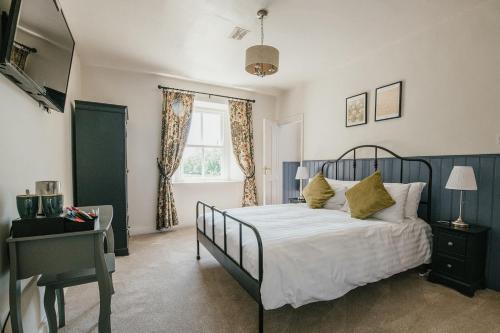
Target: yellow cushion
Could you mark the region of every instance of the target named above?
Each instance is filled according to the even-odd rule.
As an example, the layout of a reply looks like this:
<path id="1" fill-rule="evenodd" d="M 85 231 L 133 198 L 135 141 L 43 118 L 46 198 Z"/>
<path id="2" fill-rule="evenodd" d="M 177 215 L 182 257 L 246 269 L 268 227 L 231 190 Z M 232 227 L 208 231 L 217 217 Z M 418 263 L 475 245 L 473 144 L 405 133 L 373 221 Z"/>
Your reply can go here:
<path id="1" fill-rule="evenodd" d="M 360 219 L 365 219 L 377 212 L 381 210 L 390 207 L 396 203 L 384 187 L 381 172 L 377 171 L 370 176 L 364 179 L 354 186 L 349 189 L 345 194 L 350 208 L 352 217 Z"/>
<path id="2" fill-rule="evenodd" d="M 322 208 L 328 199 L 332 197 L 335 193 L 326 180 L 321 172 L 319 172 L 310 180 L 308 184 L 303 191 L 303 195 L 307 203 L 310 208 Z"/>

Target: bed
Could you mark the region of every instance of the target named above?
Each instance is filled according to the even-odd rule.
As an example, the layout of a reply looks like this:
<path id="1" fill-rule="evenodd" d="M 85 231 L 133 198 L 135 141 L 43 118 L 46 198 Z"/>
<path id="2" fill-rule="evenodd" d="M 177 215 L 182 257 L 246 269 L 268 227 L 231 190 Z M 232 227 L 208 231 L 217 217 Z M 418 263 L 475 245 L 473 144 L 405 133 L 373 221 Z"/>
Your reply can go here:
<path id="1" fill-rule="evenodd" d="M 259 304 L 259 331 L 264 332 L 263 321 L 264 310 L 275 309 L 287 304 L 297 307 L 311 302 L 335 299 L 344 295 L 354 288 L 383 279 L 429 262 L 431 255 L 431 228 L 423 219 L 417 218 L 398 223 L 372 218 L 361 220 L 352 218 L 348 212 L 329 209 L 311 209 L 305 204 L 288 204 L 239 208 L 223 211 L 202 202 L 197 203 L 197 258 L 200 259 L 199 248 L 200 242 L 213 255 Z M 374 169 L 377 169 L 378 150 L 382 150 L 401 160 L 401 169 L 404 161 L 421 164 L 428 168 L 427 191 L 427 201 L 420 201 L 426 207 L 424 217 L 430 216 L 430 207 L 432 172 L 429 164 L 424 160 L 401 157 L 380 146 L 367 145 L 356 147 L 345 153 L 337 160 L 325 162 L 322 170 L 336 163 L 350 152 L 355 153 L 352 165 L 356 169 L 356 150 L 371 147 L 375 152 Z"/>

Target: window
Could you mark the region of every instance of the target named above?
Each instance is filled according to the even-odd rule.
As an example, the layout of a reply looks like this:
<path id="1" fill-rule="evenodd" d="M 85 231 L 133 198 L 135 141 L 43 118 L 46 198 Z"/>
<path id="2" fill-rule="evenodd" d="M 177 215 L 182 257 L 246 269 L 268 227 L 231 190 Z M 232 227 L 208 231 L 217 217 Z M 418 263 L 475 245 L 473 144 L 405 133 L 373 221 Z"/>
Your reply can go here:
<path id="1" fill-rule="evenodd" d="M 233 155 L 231 142 L 228 109 L 227 104 L 213 103 L 199 101 L 195 101 L 194 103 L 190 129 L 186 145 L 180 165 L 174 176 L 174 181 L 179 182 L 195 182 L 239 180 L 243 179 L 242 174 L 237 165 Z"/>

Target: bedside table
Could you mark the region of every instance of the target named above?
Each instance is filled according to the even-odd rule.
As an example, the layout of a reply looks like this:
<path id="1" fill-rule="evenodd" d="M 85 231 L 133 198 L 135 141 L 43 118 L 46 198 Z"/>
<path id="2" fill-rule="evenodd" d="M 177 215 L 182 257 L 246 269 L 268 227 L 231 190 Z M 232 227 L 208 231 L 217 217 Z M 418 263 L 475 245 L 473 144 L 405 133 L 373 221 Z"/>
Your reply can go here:
<path id="1" fill-rule="evenodd" d="M 470 297 L 472 297 L 477 289 L 483 289 L 485 281 L 485 267 L 487 243 L 487 236 L 489 228 L 475 225 L 471 225 L 466 229 L 462 229 L 454 228 L 451 224 L 434 222 L 430 224 L 432 228 L 433 236 L 432 271 L 430 272 L 428 280 L 432 282 L 437 282 L 452 288 Z"/>
<path id="2" fill-rule="evenodd" d="M 289 203 L 304 203 L 306 202 L 305 199 L 295 198 L 290 198 L 288 199 Z"/>

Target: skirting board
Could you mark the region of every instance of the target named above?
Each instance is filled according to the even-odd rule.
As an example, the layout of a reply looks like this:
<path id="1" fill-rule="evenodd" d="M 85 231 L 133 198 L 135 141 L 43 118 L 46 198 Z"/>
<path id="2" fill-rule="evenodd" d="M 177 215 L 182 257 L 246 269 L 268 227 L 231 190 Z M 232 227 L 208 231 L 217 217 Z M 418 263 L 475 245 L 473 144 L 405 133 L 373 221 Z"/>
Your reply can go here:
<path id="1" fill-rule="evenodd" d="M 432 220 L 451 220 L 457 217 L 459 209 L 459 191 L 444 189 L 453 165 L 462 165 L 473 166 L 478 184 L 478 191 L 465 191 L 463 219 L 467 222 L 491 227 L 489 234 L 486 274 L 486 284 L 488 288 L 500 291 L 500 154 L 486 155 L 428 156 L 418 157 L 429 161 L 432 166 L 433 176 L 432 199 Z M 299 196 L 299 182 L 294 178 L 300 162 L 283 162 L 283 203 L 288 203 L 288 198 Z M 400 161 L 394 158 L 378 158 L 378 167 L 387 182 L 399 182 L 400 172 Z M 420 180 L 425 182 L 424 171 L 415 162 L 408 167 L 405 166 L 403 173 L 403 182 Z M 371 174 L 374 170 L 374 158 L 370 159 L 357 159 L 356 181 Z M 345 180 L 354 180 L 352 160 L 346 159 L 339 162 L 338 178 Z M 311 177 L 319 171 L 324 161 L 311 160 L 302 162 L 308 168 Z M 326 176 L 332 178 L 335 173 L 334 166 L 328 168 Z"/>

